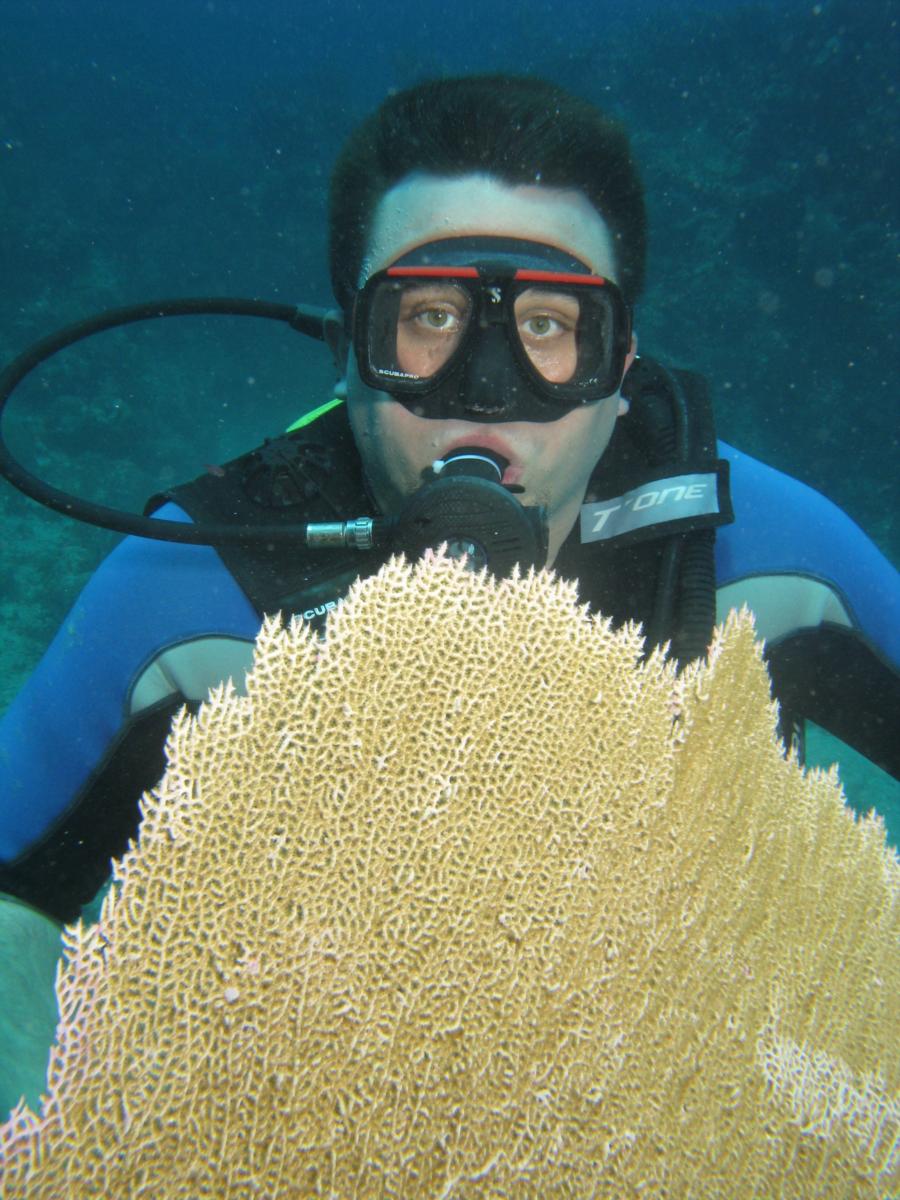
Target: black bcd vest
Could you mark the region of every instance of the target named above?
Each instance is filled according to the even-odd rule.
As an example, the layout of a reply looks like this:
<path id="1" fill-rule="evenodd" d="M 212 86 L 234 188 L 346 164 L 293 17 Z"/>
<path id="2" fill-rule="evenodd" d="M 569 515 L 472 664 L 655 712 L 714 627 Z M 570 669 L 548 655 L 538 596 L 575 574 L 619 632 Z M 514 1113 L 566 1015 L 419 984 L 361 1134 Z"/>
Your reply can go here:
<path id="1" fill-rule="evenodd" d="M 560 576 L 578 579 L 580 599 L 618 624 L 631 620 L 642 622 L 650 646 L 671 642 L 671 654 L 683 663 L 704 653 L 715 620 L 715 575 L 713 551 L 716 527 L 733 519 L 727 483 L 727 463 L 718 459 L 712 410 L 705 379 L 692 371 L 670 370 L 647 358 L 636 359 L 623 388 L 631 410 L 616 422 L 615 432 L 589 483 L 586 501 L 601 501 L 622 496 L 645 483 L 696 473 L 716 473 L 718 510 L 682 521 L 652 524 L 607 541 L 582 544 L 577 521 L 553 565 Z M 300 429 L 275 438 L 210 473 L 153 497 L 146 509 L 151 512 L 167 501 L 174 501 L 197 523 L 238 523 L 249 526 L 345 520 L 375 514 L 343 404 Z M 219 547 L 218 552 L 258 613 L 302 613 L 314 619 L 357 578 L 376 571 L 390 551 L 318 550 L 254 541 Z"/>

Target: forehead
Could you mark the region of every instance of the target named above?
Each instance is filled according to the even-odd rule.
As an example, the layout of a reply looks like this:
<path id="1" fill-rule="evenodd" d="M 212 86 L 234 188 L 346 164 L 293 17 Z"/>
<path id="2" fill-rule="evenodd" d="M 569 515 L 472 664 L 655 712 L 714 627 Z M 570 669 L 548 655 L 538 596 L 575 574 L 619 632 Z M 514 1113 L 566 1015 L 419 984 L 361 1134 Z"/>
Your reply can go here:
<path id="1" fill-rule="evenodd" d="M 362 266 L 360 285 L 376 271 L 385 268 L 403 254 L 429 241 L 456 236 L 494 235 L 523 238 L 558 246 L 589 265 L 598 274 L 616 280 L 612 234 L 604 220 L 579 190 L 546 187 L 540 184 L 508 185 L 488 175 L 474 174 L 449 178 L 419 173 L 409 176 L 385 193 L 377 206 Z"/>

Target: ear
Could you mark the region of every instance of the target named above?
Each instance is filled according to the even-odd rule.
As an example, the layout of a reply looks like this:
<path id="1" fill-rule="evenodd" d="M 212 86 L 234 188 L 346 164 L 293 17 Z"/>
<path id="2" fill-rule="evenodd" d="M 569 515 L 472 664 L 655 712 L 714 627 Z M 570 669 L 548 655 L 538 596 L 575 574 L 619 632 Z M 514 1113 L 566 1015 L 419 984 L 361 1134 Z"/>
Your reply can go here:
<path id="1" fill-rule="evenodd" d="M 623 373 L 623 381 L 637 356 L 637 339 L 635 334 L 632 334 L 630 347 L 625 360 L 625 367 Z M 618 416 L 625 416 L 629 410 L 629 402 L 626 398 L 619 396 Z"/>
<path id="2" fill-rule="evenodd" d="M 324 339 L 330 350 L 339 380 L 345 378 L 350 343 L 346 328 L 344 315 L 341 311 L 332 309 L 326 313 L 323 322 Z"/>

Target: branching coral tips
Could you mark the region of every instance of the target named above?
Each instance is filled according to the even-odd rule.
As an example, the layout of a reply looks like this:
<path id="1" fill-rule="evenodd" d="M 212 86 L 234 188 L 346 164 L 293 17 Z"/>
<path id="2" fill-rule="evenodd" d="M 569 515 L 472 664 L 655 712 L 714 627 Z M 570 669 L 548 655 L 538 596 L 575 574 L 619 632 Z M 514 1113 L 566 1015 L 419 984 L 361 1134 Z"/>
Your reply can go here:
<path id="1" fill-rule="evenodd" d="M 245 696 L 221 687 L 194 717 L 175 720 L 165 778 L 145 800 L 140 842 L 126 853 L 97 927 L 69 927 L 58 988 L 62 1013 L 41 1114 L 19 1107 L 1 1133 L 0 1191 L 6 1200 L 97 1197 L 366 1197 L 881 1196 L 900 1189 L 898 869 L 877 819 L 854 821 L 832 776 L 802 773 L 777 743 L 767 678 L 748 616 L 733 616 L 717 634 L 708 661 L 677 676 L 658 654 L 643 662 L 641 632 L 590 618 L 570 586 L 543 572 L 499 581 L 436 555 L 410 566 L 398 559 L 354 588 L 318 643 L 300 623 L 263 626 Z"/>

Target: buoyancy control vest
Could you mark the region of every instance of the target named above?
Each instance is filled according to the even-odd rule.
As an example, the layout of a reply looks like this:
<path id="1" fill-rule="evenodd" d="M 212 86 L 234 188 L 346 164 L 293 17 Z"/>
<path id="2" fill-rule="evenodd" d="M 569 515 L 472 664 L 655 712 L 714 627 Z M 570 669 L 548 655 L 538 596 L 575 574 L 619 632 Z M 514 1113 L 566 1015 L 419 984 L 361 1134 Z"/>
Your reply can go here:
<path id="1" fill-rule="evenodd" d="M 669 369 L 647 358 L 636 360 L 622 390 L 630 404 L 589 482 L 581 517 L 560 549 L 554 568 L 564 577 L 578 579 L 580 598 L 616 622 L 641 621 L 650 647 L 670 642 L 672 656 L 684 663 L 706 652 L 715 619 L 715 527 L 733 521 L 726 462 L 718 458 L 712 409 L 705 380 L 693 372 Z M 151 498 L 148 513 L 173 500 L 195 521 L 270 525 L 343 520 L 375 510 L 343 404 L 205 475 Z M 311 549 L 297 545 L 250 543 L 218 546 L 218 553 L 258 613 L 300 614 L 317 623 L 337 596 L 342 596 L 354 579 L 376 571 L 391 550 Z"/>

